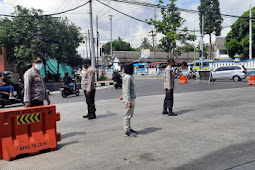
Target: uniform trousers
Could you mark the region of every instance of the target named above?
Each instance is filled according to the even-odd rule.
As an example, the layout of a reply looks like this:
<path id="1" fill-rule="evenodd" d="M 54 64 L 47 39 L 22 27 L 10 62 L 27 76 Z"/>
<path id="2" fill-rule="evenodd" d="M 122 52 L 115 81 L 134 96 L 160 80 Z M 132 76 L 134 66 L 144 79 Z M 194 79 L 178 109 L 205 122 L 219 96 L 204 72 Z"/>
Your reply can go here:
<path id="1" fill-rule="evenodd" d="M 45 105 L 44 104 L 43 101 L 37 100 L 31 100 L 30 105 L 30 107 L 41 106 Z"/>
<path id="2" fill-rule="evenodd" d="M 97 116 L 95 114 L 96 110 L 95 105 L 95 91 L 97 90 L 93 89 L 95 90 L 90 91 L 90 93 L 88 96 L 85 89 L 84 92 L 86 99 L 87 106 L 88 112 L 88 117 L 93 117 Z"/>
<path id="3" fill-rule="evenodd" d="M 131 128 L 131 118 L 133 117 L 135 105 L 135 100 L 133 100 L 131 101 L 132 105 L 132 108 L 129 108 L 128 104 L 129 103 L 125 104 L 125 114 L 123 120 L 123 125 L 124 131 L 125 133 L 129 131 Z"/>
<path id="4" fill-rule="evenodd" d="M 169 110 L 172 110 L 173 106 L 174 99 L 173 96 L 173 89 L 170 89 L 170 93 L 169 94 L 167 89 L 165 92 L 165 96 L 163 108 L 164 108 L 164 111 L 167 111 L 167 107 Z"/>

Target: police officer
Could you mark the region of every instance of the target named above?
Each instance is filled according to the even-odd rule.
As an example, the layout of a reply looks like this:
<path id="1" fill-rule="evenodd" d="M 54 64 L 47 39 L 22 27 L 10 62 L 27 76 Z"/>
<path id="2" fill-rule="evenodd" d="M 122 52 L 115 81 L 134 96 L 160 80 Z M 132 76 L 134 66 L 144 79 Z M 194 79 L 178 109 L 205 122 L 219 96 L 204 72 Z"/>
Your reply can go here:
<path id="1" fill-rule="evenodd" d="M 175 62 L 173 58 L 172 58 L 168 60 L 168 65 L 165 70 L 164 75 L 164 82 L 165 96 L 164 103 L 163 107 L 164 109 L 162 114 L 168 114 L 168 116 L 178 116 L 172 111 L 173 109 L 173 96 L 175 80 L 174 79 L 174 73 L 172 69 L 172 68 L 175 64 Z M 169 109 L 169 112 L 166 110 Z"/>
<path id="2" fill-rule="evenodd" d="M 95 105 L 95 90 L 96 92 L 95 85 L 95 74 L 93 69 L 91 66 L 91 60 L 87 59 L 84 59 L 83 62 L 83 66 L 84 68 L 81 83 L 82 89 L 84 90 L 84 94 L 85 94 L 88 111 L 88 114 L 84 116 L 83 117 L 83 118 L 94 119 L 96 118 L 96 113 L 95 115 L 96 110 Z"/>
<path id="3" fill-rule="evenodd" d="M 48 105 L 50 105 L 50 101 L 47 93 L 45 83 L 44 85 L 43 77 L 40 71 L 40 70 L 42 67 L 42 60 L 38 57 L 32 61 L 32 68 L 28 69 L 25 73 L 24 76 L 24 97 L 25 107 L 29 107 L 40 106 L 44 104 L 43 101 L 46 100 L 47 100 Z"/>

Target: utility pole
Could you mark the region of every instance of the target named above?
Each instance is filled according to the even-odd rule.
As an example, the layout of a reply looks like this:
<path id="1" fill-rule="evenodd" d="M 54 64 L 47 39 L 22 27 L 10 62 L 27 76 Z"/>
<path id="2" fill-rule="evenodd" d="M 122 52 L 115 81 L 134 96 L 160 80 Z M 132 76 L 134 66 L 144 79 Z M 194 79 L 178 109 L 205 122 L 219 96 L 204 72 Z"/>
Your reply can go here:
<path id="1" fill-rule="evenodd" d="M 196 52 L 195 49 L 196 51 L 195 41 L 194 39 L 194 59 L 193 68 L 195 72 L 196 70 Z M 193 35 L 195 36 L 195 29 L 194 27 L 194 31 Z"/>
<path id="2" fill-rule="evenodd" d="M 97 44 L 96 42 L 97 46 L 97 62 L 96 63 L 98 64 L 99 50 L 99 37 L 98 24 L 98 16 L 96 16 L 96 22 L 97 36 Z"/>
<path id="3" fill-rule="evenodd" d="M 90 35 L 91 43 L 90 41 L 91 47 L 91 59 L 92 67 L 95 71 L 95 52 L 94 43 L 93 28 L 93 22 L 92 7 L 92 0 L 90 0 Z"/>
<path id="4" fill-rule="evenodd" d="M 249 32 L 250 32 L 249 35 L 250 35 L 249 42 L 249 59 L 252 59 L 252 8 L 250 4 L 250 17 Z"/>
<path id="5" fill-rule="evenodd" d="M 112 46 L 112 19 L 113 15 L 109 15 L 110 23 L 110 25 L 111 29 L 110 27 L 111 31 L 111 49 L 110 54 L 112 59 L 112 51 L 113 53 L 112 49 L 113 51 Z"/>
<path id="6" fill-rule="evenodd" d="M 86 58 L 90 58 L 88 56 L 88 43 L 87 42 L 88 38 L 85 34 L 85 42 L 86 54 Z"/>
<path id="7" fill-rule="evenodd" d="M 201 37 L 200 47 L 201 55 L 201 70 L 203 70 L 203 44 L 204 30 L 204 15 L 202 15 L 202 24 Z"/>
<path id="8" fill-rule="evenodd" d="M 155 35 L 153 30 L 149 32 L 153 34 L 151 35 L 153 40 L 153 47 L 154 61 L 154 65 L 156 69 L 156 58 L 155 45 L 154 36 L 155 38 L 156 34 Z"/>
<path id="9" fill-rule="evenodd" d="M 88 46 L 89 56 L 90 61 L 91 59 L 91 44 L 90 31 L 88 29 Z"/>

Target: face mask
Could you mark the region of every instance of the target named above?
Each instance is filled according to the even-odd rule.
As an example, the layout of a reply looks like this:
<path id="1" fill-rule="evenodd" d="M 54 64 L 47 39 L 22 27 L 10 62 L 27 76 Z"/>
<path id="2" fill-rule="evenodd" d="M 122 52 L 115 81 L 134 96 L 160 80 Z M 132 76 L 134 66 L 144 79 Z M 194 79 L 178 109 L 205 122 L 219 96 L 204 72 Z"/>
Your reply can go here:
<path id="1" fill-rule="evenodd" d="M 36 63 L 34 66 L 35 69 L 39 71 L 42 67 L 42 63 Z"/>

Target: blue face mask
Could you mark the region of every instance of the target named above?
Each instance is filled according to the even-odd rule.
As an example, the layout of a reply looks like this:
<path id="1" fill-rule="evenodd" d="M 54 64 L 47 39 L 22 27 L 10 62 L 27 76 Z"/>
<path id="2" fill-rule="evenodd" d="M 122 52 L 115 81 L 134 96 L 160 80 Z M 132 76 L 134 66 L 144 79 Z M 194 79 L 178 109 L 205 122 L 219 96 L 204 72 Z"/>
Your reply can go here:
<path id="1" fill-rule="evenodd" d="M 39 71 L 42 67 L 42 63 L 36 63 L 34 66 L 35 69 Z"/>

